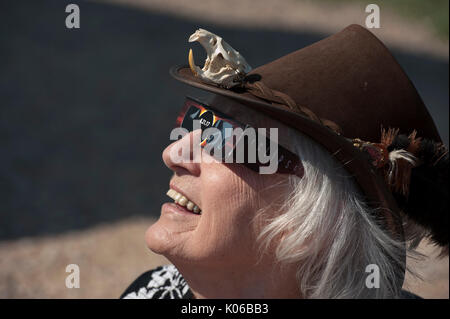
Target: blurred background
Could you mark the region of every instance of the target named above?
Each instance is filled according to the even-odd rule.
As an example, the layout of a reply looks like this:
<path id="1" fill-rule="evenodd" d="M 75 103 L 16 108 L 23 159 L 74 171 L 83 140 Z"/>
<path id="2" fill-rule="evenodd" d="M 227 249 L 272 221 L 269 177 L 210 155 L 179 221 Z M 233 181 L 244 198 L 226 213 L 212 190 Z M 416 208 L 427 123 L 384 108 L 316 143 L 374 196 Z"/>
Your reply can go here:
<path id="1" fill-rule="evenodd" d="M 255 67 L 335 33 L 352 23 L 365 24 L 367 1 L 238 0 L 216 1 L 192 0 L 103 0 L 99 1 L 23 0 L 1 0 L 0 5 L 0 298 L 118 298 L 125 288 L 142 272 L 168 261 L 145 248 L 144 232 L 159 215 L 171 173 L 162 163 L 161 156 L 177 113 L 186 94 L 204 94 L 171 79 L 167 70 L 174 64 L 187 63 L 188 36 L 200 27 L 220 35 L 243 55 Z M 391 50 L 418 89 L 435 121 L 446 144 L 449 139 L 448 0 L 393 0 L 375 2 L 381 8 L 381 29 L 371 29 Z M 404 287 L 426 298 L 449 298 L 448 258 L 439 259 L 433 246 L 423 242 L 420 249 L 428 258 L 408 262 L 424 279 L 408 277 Z M 81 276 L 80 289 L 66 289 L 66 264 L 79 264 Z M 80 7 L 80 29 L 67 29 L 65 8 L 71 2 Z M 198 61 L 205 55 L 197 45 L 192 45 Z"/>

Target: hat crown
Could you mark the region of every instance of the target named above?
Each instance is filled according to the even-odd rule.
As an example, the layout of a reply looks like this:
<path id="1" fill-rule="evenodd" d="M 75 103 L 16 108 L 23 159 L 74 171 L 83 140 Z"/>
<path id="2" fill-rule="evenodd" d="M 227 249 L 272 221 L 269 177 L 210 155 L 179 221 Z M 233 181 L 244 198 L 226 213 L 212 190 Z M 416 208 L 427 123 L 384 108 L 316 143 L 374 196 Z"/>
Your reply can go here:
<path id="1" fill-rule="evenodd" d="M 332 120 L 341 128 L 343 136 L 371 141 L 379 141 L 382 127 L 398 127 L 402 133 L 409 134 L 415 129 L 419 136 L 441 142 L 439 134 L 429 113 L 413 84 L 388 50 L 374 35 L 359 25 L 351 25 L 342 31 L 309 46 L 296 51 L 253 70 L 250 74 L 258 74 L 266 86 L 289 95 L 297 104 L 308 108 L 321 118 Z"/>

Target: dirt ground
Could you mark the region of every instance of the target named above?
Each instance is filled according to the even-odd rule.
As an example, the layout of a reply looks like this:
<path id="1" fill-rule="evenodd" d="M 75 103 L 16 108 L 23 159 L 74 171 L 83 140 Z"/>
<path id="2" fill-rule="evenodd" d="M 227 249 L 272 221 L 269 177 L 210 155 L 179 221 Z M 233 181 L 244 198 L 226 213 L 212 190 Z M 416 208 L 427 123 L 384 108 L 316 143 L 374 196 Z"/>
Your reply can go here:
<path id="1" fill-rule="evenodd" d="M 132 219 L 114 224 L 100 226 L 84 231 L 72 232 L 50 237 L 27 239 L 0 243 L 0 298 L 117 298 L 134 279 L 144 271 L 169 262 L 164 258 L 150 252 L 146 247 L 144 241 L 144 232 L 154 220 L 140 219 Z M 66 271 L 67 264 L 78 264 L 80 271 L 80 288 L 69 289 L 65 287 Z"/>
<path id="2" fill-rule="evenodd" d="M 146 247 L 144 241 L 144 232 L 154 220 L 150 219 L 130 219 L 114 224 L 99 226 L 85 231 L 73 232 L 51 237 L 32 239 L 21 239 L 16 241 L 0 243 L 0 298 L 118 298 L 127 286 L 141 273 L 156 266 L 168 263 L 166 259 L 149 251 Z M 437 259 L 431 245 L 421 245 L 421 251 L 432 257 L 418 263 L 409 261 L 422 277 L 423 281 L 407 277 L 405 288 L 425 298 L 449 298 L 449 258 Z M 80 288 L 67 289 L 65 285 L 66 277 L 70 274 L 65 271 L 68 264 L 78 264 L 80 271 Z"/>

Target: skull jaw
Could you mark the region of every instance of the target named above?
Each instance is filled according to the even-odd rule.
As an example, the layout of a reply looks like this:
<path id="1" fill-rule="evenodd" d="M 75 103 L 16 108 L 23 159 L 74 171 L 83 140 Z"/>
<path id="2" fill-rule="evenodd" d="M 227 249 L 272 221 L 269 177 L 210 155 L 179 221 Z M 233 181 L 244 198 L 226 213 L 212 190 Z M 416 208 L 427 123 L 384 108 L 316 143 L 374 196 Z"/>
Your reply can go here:
<path id="1" fill-rule="evenodd" d="M 215 84 L 221 87 L 228 89 L 240 84 L 244 76 L 243 74 L 236 71 L 231 68 L 226 66 L 221 69 L 220 72 L 214 73 L 209 72 L 211 71 L 204 71 L 198 67 L 196 71 L 198 75 L 203 81 L 211 84 Z"/>

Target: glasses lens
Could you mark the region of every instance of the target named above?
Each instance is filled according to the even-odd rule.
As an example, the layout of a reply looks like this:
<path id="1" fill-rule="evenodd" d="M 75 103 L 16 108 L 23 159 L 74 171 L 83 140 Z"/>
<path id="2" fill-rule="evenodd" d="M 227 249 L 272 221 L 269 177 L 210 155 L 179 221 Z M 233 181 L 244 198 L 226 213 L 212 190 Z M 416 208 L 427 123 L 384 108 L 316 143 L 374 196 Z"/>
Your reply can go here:
<path id="1" fill-rule="evenodd" d="M 195 129 L 201 129 L 202 135 L 201 146 L 207 149 L 209 154 L 218 160 L 230 163 L 241 163 L 254 171 L 259 172 L 261 166 L 268 166 L 259 161 L 259 153 L 264 153 L 265 157 L 276 154 L 276 159 L 271 158 L 270 163 L 274 160 L 278 160 L 278 166 L 277 173 L 288 174 L 303 175 L 303 171 L 300 159 L 294 154 L 277 143 L 271 143 L 269 138 L 265 136 L 260 136 L 256 130 L 249 126 L 240 123 L 206 107 L 201 103 L 191 99 L 187 98 L 185 103 L 177 119 L 177 126 L 185 129 L 191 133 Z M 278 152 L 275 152 L 274 146 Z"/>

